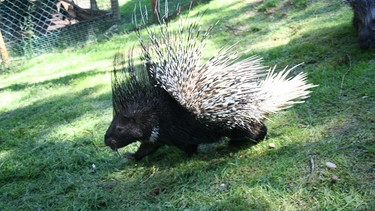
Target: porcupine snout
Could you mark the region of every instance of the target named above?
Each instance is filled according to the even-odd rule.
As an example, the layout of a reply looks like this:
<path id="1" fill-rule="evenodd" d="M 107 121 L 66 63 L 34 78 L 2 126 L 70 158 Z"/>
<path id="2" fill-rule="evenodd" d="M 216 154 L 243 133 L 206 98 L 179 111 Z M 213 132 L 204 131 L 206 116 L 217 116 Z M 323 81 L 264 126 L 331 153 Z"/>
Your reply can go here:
<path id="1" fill-rule="evenodd" d="M 106 134 L 105 134 L 104 138 L 105 142 L 104 140 L 106 146 L 109 146 L 112 150 L 117 151 L 118 147 L 117 148 L 117 143 L 115 139 Z"/>
<path id="2" fill-rule="evenodd" d="M 106 132 L 104 138 L 105 145 L 110 147 L 111 149 L 116 151 L 118 149 L 126 146 L 138 140 L 142 140 L 145 137 L 142 129 L 136 122 L 133 118 L 127 118 L 122 115 L 118 114 L 116 114 L 113 119 L 110 126 L 109 127 Z"/>

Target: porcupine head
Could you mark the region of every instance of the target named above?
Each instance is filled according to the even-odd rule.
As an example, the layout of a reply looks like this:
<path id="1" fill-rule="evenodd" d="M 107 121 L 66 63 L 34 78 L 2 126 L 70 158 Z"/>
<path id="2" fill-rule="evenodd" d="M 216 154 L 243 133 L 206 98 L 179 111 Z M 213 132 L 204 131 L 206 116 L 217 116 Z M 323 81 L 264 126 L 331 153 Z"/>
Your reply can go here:
<path id="1" fill-rule="evenodd" d="M 113 119 L 105 135 L 105 144 L 113 150 L 126 146 L 134 142 L 138 141 L 142 142 L 153 141 L 152 133 L 157 129 L 158 121 L 158 109 L 160 102 L 160 98 L 157 94 L 157 90 L 153 89 L 152 83 L 143 67 L 135 68 L 130 58 L 129 60 L 129 64 L 125 65 L 125 56 L 121 54 L 116 54 L 114 61 L 114 70 L 112 74 L 111 84 L 112 86 L 113 114 Z"/>

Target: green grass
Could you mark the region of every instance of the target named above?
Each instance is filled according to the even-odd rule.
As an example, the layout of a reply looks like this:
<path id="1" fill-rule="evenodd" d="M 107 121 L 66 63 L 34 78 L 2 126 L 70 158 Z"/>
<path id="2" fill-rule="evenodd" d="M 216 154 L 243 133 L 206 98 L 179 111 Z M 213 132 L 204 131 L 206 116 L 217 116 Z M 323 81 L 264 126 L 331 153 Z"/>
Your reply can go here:
<path id="1" fill-rule="evenodd" d="M 110 39 L 47 54 L 26 60 L 13 61 L 12 67 L 0 76 L 0 210 L 373 210 L 375 194 L 374 176 L 375 154 L 374 143 L 375 120 L 374 97 L 375 60 L 374 51 L 360 51 L 356 40 L 357 36 L 351 24 L 352 14 L 349 7 L 338 1 L 284 1 L 225 1 L 213 0 L 197 6 L 190 13 L 207 12 L 201 22 L 203 28 L 219 21 L 206 45 L 206 58 L 215 54 L 222 46 L 241 41 L 238 50 L 247 52 L 246 57 L 256 54 L 263 57 L 266 65 L 278 65 L 279 69 L 304 62 L 296 71 L 308 72 L 308 81 L 318 85 L 306 103 L 271 116 L 271 121 L 266 121 L 269 131 L 267 139 L 255 146 L 234 151 L 221 144 L 203 146 L 199 150 L 199 154 L 188 159 L 185 154 L 173 147 L 165 147 L 140 162 L 136 162 L 121 158 L 104 145 L 103 136 L 112 118 L 110 75 L 113 55 L 120 50 L 129 50 L 137 40 L 133 33 L 116 35 Z M 120 150 L 120 154 L 137 149 L 135 144 Z M 329 161 L 339 166 L 335 170 L 329 169 L 324 164 Z M 316 164 L 312 175 L 310 168 L 311 156 Z M 331 182 L 331 175 L 338 175 L 338 183 Z M 272 149 L 268 147 L 271 142 L 277 146 Z M 123 11 L 129 3 L 122 3 Z"/>

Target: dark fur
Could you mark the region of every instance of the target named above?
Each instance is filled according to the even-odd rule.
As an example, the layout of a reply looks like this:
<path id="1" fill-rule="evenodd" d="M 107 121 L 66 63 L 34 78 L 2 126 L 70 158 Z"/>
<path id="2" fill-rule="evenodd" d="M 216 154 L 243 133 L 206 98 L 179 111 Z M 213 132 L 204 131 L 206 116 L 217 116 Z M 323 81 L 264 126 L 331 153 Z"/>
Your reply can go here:
<path id="1" fill-rule="evenodd" d="M 127 67 L 125 67 L 125 61 L 123 56 L 117 55 L 115 58 L 115 69 L 112 76 L 112 80 L 114 116 L 112 121 L 105 135 L 105 144 L 115 150 L 126 146 L 137 141 L 142 142 L 139 148 L 134 154 L 128 154 L 127 157 L 138 160 L 154 152 L 160 147 L 164 145 L 170 145 L 175 146 L 184 151 L 190 156 L 197 152 L 198 145 L 204 143 L 211 143 L 219 141 L 221 137 L 229 137 L 232 145 L 239 145 L 253 141 L 256 143 L 265 138 L 267 130 L 265 126 L 261 123 L 254 124 L 253 130 L 250 131 L 240 128 L 229 129 L 219 125 L 210 125 L 195 119 L 193 115 L 188 112 L 163 90 L 155 85 L 153 80 L 148 74 L 147 67 L 143 66 L 136 70 L 130 59 Z M 154 128 L 158 128 L 157 136 L 154 140 L 152 134 Z"/>
<path id="2" fill-rule="evenodd" d="M 230 144 L 235 145 L 240 145 L 252 141 L 257 142 L 265 138 L 266 132 L 266 127 L 262 124 L 254 125 L 254 132 L 244 130 L 240 128 L 228 129 L 220 127 L 208 126 L 202 123 L 197 120 L 180 106 L 171 97 L 167 96 L 162 100 L 160 100 L 157 106 L 152 108 L 140 101 L 139 104 L 144 106 L 142 110 L 135 111 L 133 110 L 127 110 L 115 115 L 110 126 L 105 135 L 105 144 L 115 150 L 137 141 L 141 142 L 139 149 L 133 154 L 128 154 L 128 157 L 137 160 L 156 151 L 160 147 L 164 145 L 170 145 L 175 146 L 184 151 L 190 156 L 197 152 L 198 145 L 204 143 L 211 143 L 219 141 L 221 137 L 229 137 L 231 140 Z M 157 140 L 150 141 L 150 137 L 154 127 L 159 127 Z"/>
<path id="3" fill-rule="evenodd" d="M 357 29 L 358 33 L 358 41 L 361 48 L 365 49 L 374 48 L 375 46 L 375 0 L 346 0 L 346 1 L 352 8 L 354 13 L 353 22 L 354 27 Z"/>

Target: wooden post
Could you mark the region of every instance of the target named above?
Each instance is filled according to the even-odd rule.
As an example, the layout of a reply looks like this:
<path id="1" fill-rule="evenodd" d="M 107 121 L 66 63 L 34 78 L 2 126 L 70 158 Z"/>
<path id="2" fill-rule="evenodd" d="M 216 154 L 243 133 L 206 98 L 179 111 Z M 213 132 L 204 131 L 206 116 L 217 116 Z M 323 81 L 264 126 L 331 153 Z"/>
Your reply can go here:
<path id="1" fill-rule="evenodd" d="M 113 18 L 116 20 L 120 20 L 120 13 L 119 4 L 118 0 L 111 0 L 111 7 Z"/>
<path id="2" fill-rule="evenodd" d="M 2 60 L 2 61 L 5 65 L 7 68 L 9 64 L 9 62 L 8 54 L 5 44 L 1 31 L 0 32 L 0 56 Z"/>

